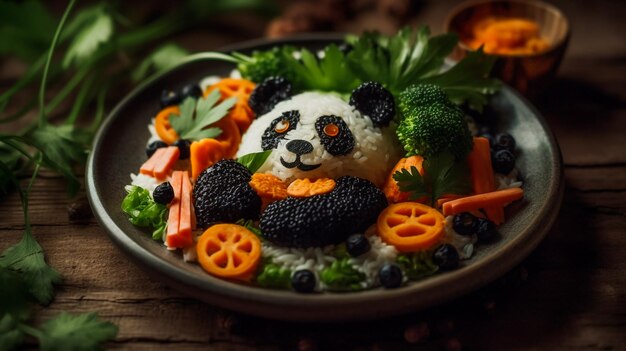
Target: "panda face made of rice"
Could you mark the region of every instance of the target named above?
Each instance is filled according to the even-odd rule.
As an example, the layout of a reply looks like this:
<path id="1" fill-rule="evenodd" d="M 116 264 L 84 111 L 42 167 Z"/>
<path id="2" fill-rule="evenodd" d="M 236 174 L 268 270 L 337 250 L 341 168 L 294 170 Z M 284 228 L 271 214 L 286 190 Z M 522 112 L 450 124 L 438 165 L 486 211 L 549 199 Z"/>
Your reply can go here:
<path id="1" fill-rule="evenodd" d="M 258 116 L 243 136 L 238 152 L 237 157 L 252 153 L 273 150 L 267 160 L 257 172 L 272 174 L 287 182 L 300 178 L 336 178 L 347 175 L 364 178 L 381 188 L 391 168 L 399 158 L 399 146 L 396 141 L 394 129 L 390 124 L 395 112 L 392 95 L 379 84 L 372 82 L 364 83 L 353 92 L 348 103 L 335 93 L 305 92 L 290 97 L 291 86 L 283 80 L 280 88 L 268 87 L 265 82 L 260 84 L 251 95 L 250 104 Z"/>

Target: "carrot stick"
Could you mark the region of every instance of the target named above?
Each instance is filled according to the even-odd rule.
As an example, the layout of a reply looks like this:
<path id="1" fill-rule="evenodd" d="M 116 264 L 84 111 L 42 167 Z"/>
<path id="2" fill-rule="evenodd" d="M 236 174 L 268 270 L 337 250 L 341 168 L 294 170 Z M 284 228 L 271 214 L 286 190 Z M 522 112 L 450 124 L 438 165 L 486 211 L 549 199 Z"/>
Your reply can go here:
<path id="1" fill-rule="evenodd" d="M 172 177 L 170 183 L 174 191 L 174 198 L 171 203 L 168 216 L 167 225 L 166 238 L 166 242 L 169 247 L 169 238 L 172 236 L 177 234 L 179 229 L 180 224 L 181 206 L 181 197 L 183 178 L 183 172 L 177 172 L 173 172 Z"/>
<path id="2" fill-rule="evenodd" d="M 162 156 L 158 160 L 154 167 L 154 177 L 158 179 L 165 179 L 175 164 L 178 160 L 180 153 L 178 147 L 174 146 L 170 146 L 166 148 Z"/>
<path id="3" fill-rule="evenodd" d="M 470 196 L 450 201 L 443 204 L 443 212 L 445 216 L 482 209 L 487 207 L 502 206 L 502 207 L 511 202 L 519 199 L 523 197 L 523 190 L 520 188 L 510 188 L 506 189 Z"/>
<path id="4" fill-rule="evenodd" d="M 166 243 L 169 248 L 181 248 L 189 246 L 193 244 L 192 230 L 193 228 L 191 196 L 191 184 L 189 180 L 189 175 L 187 171 L 175 171 L 174 173 L 176 177 L 181 179 L 180 191 L 179 212 L 178 228 L 177 231 L 170 231 L 168 227 L 168 234 L 166 237 Z"/>
<path id="5" fill-rule="evenodd" d="M 438 209 L 442 207 L 444 203 L 457 199 L 467 196 L 465 195 L 450 194 L 446 194 L 441 197 L 442 198 L 437 199 L 436 205 Z"/>
<path id="6" fill-rule="evenodd" d="M 158 148 L 150 158 L 142 165 L 140 169 L 140 173 L 146 175 L 153 176 L 154 167 L 158 160 L 162 157 L 165 152 L 165 148 Z"/>
<path id="7" fill-rule="evenodd" d="M 475 137 L 473 148 L 468 157 L 468 162 L 470 169 L 473 185 L 474 193 L 479 194 L 496 191 L 493 167 L 492 169 L 490 148 L 488 139 L 481 137 Z M 491 221 L 498 225 L 504 222 L 504 207 L 495 205 L 497 206 L 490 206 L 484 209 L 487 216 Z"/>

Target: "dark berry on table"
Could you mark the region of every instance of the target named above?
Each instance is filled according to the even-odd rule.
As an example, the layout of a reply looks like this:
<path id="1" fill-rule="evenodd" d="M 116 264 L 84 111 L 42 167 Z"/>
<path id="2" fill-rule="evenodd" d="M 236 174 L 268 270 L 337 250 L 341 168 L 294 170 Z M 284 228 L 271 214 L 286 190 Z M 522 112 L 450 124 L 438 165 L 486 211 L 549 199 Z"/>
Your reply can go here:
<path id="1" fill-rule="evenodd" d="M 179 159 L 182 160 L 188 159 L 190 155 L 190 147 L 191 143 L 189 140 L 183 139 L 179 139 L 173 143 L 173 147 L 174 146 L 178 147 L 180 152 Z"/>
<path id="2" fill-rule="evenodd" d="M 291 281 L 292 286 L 294 290 L 298 292 L 305 293 L 313 292 L 315 288 L 316 284 L 316 278 L 313 272 L 309 270 L 297 270 L 293 275 Z"/>
<path id="3" fill-rule="evenodd" d="M 167 90 L 163 90 L 161 94 L 160 100 L 160 104 L 162 108 L 169 107 L 167 106 L 179 105 L 182 100 L 181 96 L 177 93 L 173 91 Z"/>
<path id="4" fill-rule="evenodd" d="M 379 275 L 379 279 L 383 287 L 388 288 L 396 288 L 402 285 L 403 279 L 403 274 L 401 268 L 396 265 L 392 264 L 385 264 L 380 268 L 378 273 Z"/>
<path id="5" fill-rule="evenodd" d="M 160 204 L 167 205 L 173 200 L 174 196 L 174 190 L 169 182 L 165 182 L 158 185 L 155 189 L 153 193 L 153 198 L 155 202 Z"/>
<path id="6" fill-rule="evenodd" d="M 155 142 L 151 142 L 146 148 L 146 153 L 148 158 L 150 158 L 155 152 L 158 148 L 161 148 L 169 146 L 164 142 L 162 141 L 153 141 Z"/>
<path id="7" fill-rule="evenodd" d="M 349 104 L 355 108 L 364 115 L 368 116 L 376 127 L 383 127 L 388 125 L 395 116 L 395 101 L 391 93 L 380 84 L 381 83 L 370 81 L 362 84 L 352 91 Z"/>
<path id="8" fill-rule="evenodd" d="M 349 236 L 346 240 L 346 248 L 349 254 L 353 257 L 357 257 L 368 252 L 371 248 L 370 243 L 368 239 L 365 235 L 361 234 L 354 234 Z"/>
<path id="9" fill-rule="evenodd" d="M 443 244 L 436 249 L 432 257 L 433 261 L 440 269 L 445 270 L 449 270 L 453 269 L 457 267 L 459 262 L 459 255 L 455 247 L 449 244 Z"/>
<path id="10" fill-rule="evenodd" d="M 496 136 L 493 145 L 493 147 L 494 151 L 503 150 L 507 150 L 511 152 L 512 153 L 515 151 L 516 143 L 515 139 L 509 134 L 507 133 L 501 133 L 497 135 Z"/>
<path id="11" fill-rule="evenodd" d="M 196 99 L 202 96 L 203 94 L 201 88 L 196 84 L 189 84 L 184 86 L 181 90 L 180 94 L 181 98 L 181 101 L 189 97 L 196 98 Z"/>
<path id="12" fill-rule="evenodd" d="M 494 238 L 497 234 L 497 228 L 495 224 L 491 221 L 487 219 L 481 218 L 477 218 L 477 227 L 476 232 L 479 243 L 488 242 Z"/>
<path id="13" fill-rule="evenodd" d="M 273 109 L 275 105 L 282 101 L 286 100 L 292 96 L 292 84 L 283 77 L 275 76 L 273 77 L 269 77 L 255 87 L 249 98 L 248 103 L 251 109 L 255 112 L 256 116 L 260 116 L 265 114 Z"/>
<path id="14" fill-rule="evenodd" d="M 477 218 L 469 212 L 463 212 L 458 214 L 453 217 L 453 228 L 455 232 L 461 235 L 471 235 L 476 232 L 477 224 Z"/>
<path id="15" fill-rule="evenodd" d="M 515 156 L 508 150 L 500 150 L 493 153 L 492 160 L 493 168 L 496 173 L 504 174 L 505 175 L 510 173 L 515 167 Z"/>

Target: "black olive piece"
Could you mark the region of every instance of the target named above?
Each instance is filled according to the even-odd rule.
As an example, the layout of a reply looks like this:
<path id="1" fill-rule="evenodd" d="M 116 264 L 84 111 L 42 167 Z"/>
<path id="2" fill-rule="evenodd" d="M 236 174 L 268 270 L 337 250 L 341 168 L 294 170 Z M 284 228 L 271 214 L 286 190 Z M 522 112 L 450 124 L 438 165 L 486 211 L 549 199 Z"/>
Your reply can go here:
<path id="1" fill-rule="evenodd" d="M 155 189 L 153 193 L 153 198 L 155 202 L 160 204 L 167 205 L 173 200 L 174 196 L 174 190 L 169 182 L 165 182 L 158 185 Z"/>
<path id="2" fill-rule="evenodd" d="M 494 151 L 505 150 L 507 150 L 513 153 L 515 152 L 516 144 L 514 137 L 507 133 L 499 133 L 501 134 L 497 134 L 494 140 L 493 147 Z"/>
<path id="3" fill-rule="evenodd" d="M 156 151 L 159 148 L 167 147 L 168 146 L 165 142 L 161 141 L 153 141 L 155 142 L 151 142 L 146 148 L 146 153 L 148 158 L 150 158 Z"/>
<path id="4" fill-rule="evenodd" d="M 508 150 L 499 150 L 492 154 L 492 164 L 495 172 L 506 175 L 510 173 L 515 167 L 515 156 Z"/>
<path id="5" fill-rule="evenodd" d="M 476 232 L 479 243 L 484 243 L 488 242 L 492 240 L 496 237 L 498 233 L 496 225 L 491 221 L 487 219 L 482 218 L 478 218 L 476 225 Z"/>
<path id="6" fill-rule="evenodd" d="M 443 244 L 436 249 L 432 257 L 433 261 L 440 269 L 445 270 L 449 270 L 453 269 L 457 267 L 459 262 L 459 256 L 458 252 L 455 247 L 449 244 Z"/>
<path id="7" fill-rule="evenodd" d="M 297 270 L 293 275 L 291 279 L 291 283 L 294 290 L 298 292 L 305 293 L 309 293 L 314 291 L 316 284 L 316 278 L 313 272 L 309 270 Z"/>
<path id="8" fill-rule="evenodd" d="M 200 87 L 196 84 L 188 84 L 183 87 L 180 92 L 181 100 L 182 101 L 187 98 L 189 97 L 196 98 L 196 99 L 202 96 L 202 91 Z"/>
<path id="9" fill-rule="evenodd" d="M 167 90 L 163 90 L 161 94 L 160 100 L 160 104 L 161 108 L 165 108 L 166 107 L 180 104 L 182 100 L 181 95 L 173 91 Z"/>
<path id="10" fill-rule="evenodd" d="M 191 143 L 189 140 L 183 139 L 179 139 L 172 144 L 172 145 L 178 147 L 180 152 L 179 157 L 180 160 L 184 160 L 189 158 L 190 154 L 190 147 Z"/>
<path id="11" fill-rule="evenodd" d="M 384 264 L 379 270 L 379 279 L 383 287 L 388 288 L 396 288 L 402 285 L 403 279 L 403 273 L 400 267 L 396 265 L 392 264 Z"/>
<path id="12" fill-rule="evenodd" d="M 458 214 L 453 217 L 453 228 L 455 232 L 461 235 L 471 235 L 476 233 L 477 227 L 477 217 L 467 212 L 463 212 Z"/>
<path id="13" fill-rule="evenodd" d="M 370 243 L 368 239 L 365 235 L 361 234 L 354 234 L 349 236 L 346 240 L 346 248 L 351 257 L 357 257 L 366 253 L 370 251 L 371 247 Z"/>

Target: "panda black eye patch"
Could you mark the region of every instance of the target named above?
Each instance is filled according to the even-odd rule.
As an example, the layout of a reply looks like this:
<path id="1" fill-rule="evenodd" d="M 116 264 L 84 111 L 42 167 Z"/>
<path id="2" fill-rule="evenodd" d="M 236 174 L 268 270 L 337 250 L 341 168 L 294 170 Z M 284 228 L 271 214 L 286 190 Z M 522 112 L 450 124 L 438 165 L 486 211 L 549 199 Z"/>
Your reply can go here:
<path id="1" fill-rule="evenodd" d="M 272 121 L 262 135 L 261 145 L 263 150 L 265 151 L 273 149 L 277 147 L 279 142 L 285 137 L 288 132 L 296 128 L 300 118 L 299 110 L 292 110 L 281 113 L 283 114 Z"/>
<path id="2" fill-rule="evenodd" d="M 332 115 L 325 116 L 322 116 L 317 119 L 315 123 L 315 127 L 322 144 L 329 153 L 335 156 L 346 155 L 354 148 L 355 141 L 352 133 L 342 118 Z"/>

